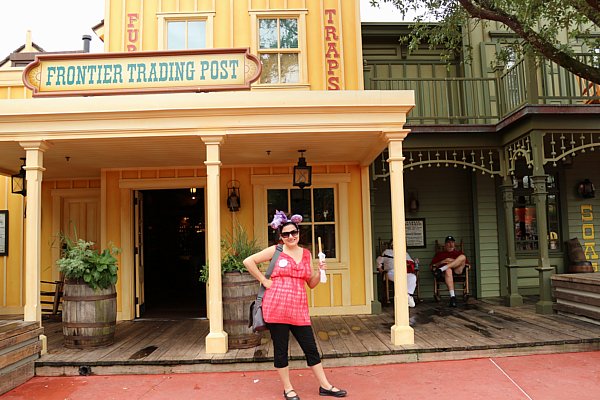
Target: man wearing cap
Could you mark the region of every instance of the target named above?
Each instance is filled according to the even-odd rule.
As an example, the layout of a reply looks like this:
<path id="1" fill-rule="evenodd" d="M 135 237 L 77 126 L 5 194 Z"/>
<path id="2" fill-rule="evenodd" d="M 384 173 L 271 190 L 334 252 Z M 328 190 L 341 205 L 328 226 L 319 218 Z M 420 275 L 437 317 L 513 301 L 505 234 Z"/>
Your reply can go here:
<path id="1" fill-rule="evenodd" d="M 454 286 L 453 273 L 458 275 L 462 273 L 467 262 L 466 257 L 463 252 L 456 249 L 455 246 L 455 240 L 453 236 L 446 236 L 444 250 L 437 253 L 432 260 L 431 265 L 436 278 L 439 281 L 444 280 L 448 288 L 450 295 L 450 307 L 455 307 L 457 306 Z"/>

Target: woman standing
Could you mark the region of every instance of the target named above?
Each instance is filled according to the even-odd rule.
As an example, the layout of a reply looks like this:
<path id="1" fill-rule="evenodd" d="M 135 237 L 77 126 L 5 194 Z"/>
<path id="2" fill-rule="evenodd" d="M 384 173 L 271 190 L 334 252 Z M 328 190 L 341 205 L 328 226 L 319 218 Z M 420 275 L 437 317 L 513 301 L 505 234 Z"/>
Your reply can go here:
<path id="1" fill-rule="evenodd" d="M 247 269 L 266 289 L 263 301 L 263 317 L 270 330 L 274 349 L 274 365 L 278 372 L 283 385 L 284 398 L 288 400 L 300 400 L 290 381 L 288 362 L 288 346 L 289 332 L 291 331 L 301 347 L 306 357 L 307 363 L 320 384 L 319 392 L 320 396 L 346 397 L 347 392 L 331 385 L 326 377 L 317 348 L 309 316 L 306 292 L 304 285 L 305 281 L 312 290 L 320 281 L 320 270 L 313 270 L 311 252 L 299 246 L 299 224 L 302 220 L 301 215 L 294 215 L 288 220 L 284 212 L 277 211 L 270 227 L 279 231 L 280 239 L 283 243 L 283 250 L 277 260 L 270 279 L 266 278 L 256 265 L 272 260 L 277 246 L 271 246 L 245 259 L 244 264 Z M 326 269 L 326 261 L 319 261 L 319 269 Z"/>

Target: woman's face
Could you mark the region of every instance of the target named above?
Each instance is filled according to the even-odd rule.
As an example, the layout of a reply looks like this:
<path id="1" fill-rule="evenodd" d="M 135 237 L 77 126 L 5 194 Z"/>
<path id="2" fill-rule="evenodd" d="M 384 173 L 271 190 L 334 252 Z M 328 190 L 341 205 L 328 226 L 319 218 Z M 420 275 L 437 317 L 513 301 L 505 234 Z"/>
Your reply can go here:
<path id="1" fill-rule="evenodd" d="M 280 235 L 283 242 L 288 245 L 293 245 L 298 243 L 299 239 L 299 232 L 296 226 L 292 224 L 289 224 L 283 227 Z"/>

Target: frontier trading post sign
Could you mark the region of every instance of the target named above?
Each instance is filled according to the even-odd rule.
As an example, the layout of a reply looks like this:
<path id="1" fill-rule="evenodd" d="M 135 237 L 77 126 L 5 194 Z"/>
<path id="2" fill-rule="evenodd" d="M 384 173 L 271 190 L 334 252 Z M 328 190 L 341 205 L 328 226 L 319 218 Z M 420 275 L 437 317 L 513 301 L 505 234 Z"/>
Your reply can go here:
<path id="1" fill-rule="evenodd" d="M 33 91 L 33 97 L 68 96 L 86 96 L 143 93 L 184 92 L 200 92 L 224 90 L 249 90 L 251 83 L 259 78 L 261 71 L 261 65 L 258 59 L 245 48 L 228 49 L 187 50 L 175 51 L 126 53 L 44 54 L 37 55 L 35 61 L 27 66 L 23 74 L 23 80 L 26 86 Z"/>

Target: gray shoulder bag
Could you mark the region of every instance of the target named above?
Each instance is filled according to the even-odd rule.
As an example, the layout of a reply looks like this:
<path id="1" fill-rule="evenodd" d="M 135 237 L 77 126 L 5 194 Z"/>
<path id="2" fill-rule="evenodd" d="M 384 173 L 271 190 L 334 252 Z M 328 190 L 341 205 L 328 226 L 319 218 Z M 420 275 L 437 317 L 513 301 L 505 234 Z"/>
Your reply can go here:
<path id="1" fill-rule="evenodd" d="M 258 295 L 256 300 L 251 303 L 249 313 L 249 322 L 248 327 L 252 327 L 252 332 L 258 332 L 263 331 L 268 329 L 266 324 L 263 318 L 262 305 L 262 301 L 266 288 L 261 284 L 259 290 Z M 279 256 L 283 249 L 281 245 L 277 245 L 276 250 L 271 260 L 268 268 L 265 275 L 266 278 L 269 279 L 273 271 L 276 262 Z"/>

